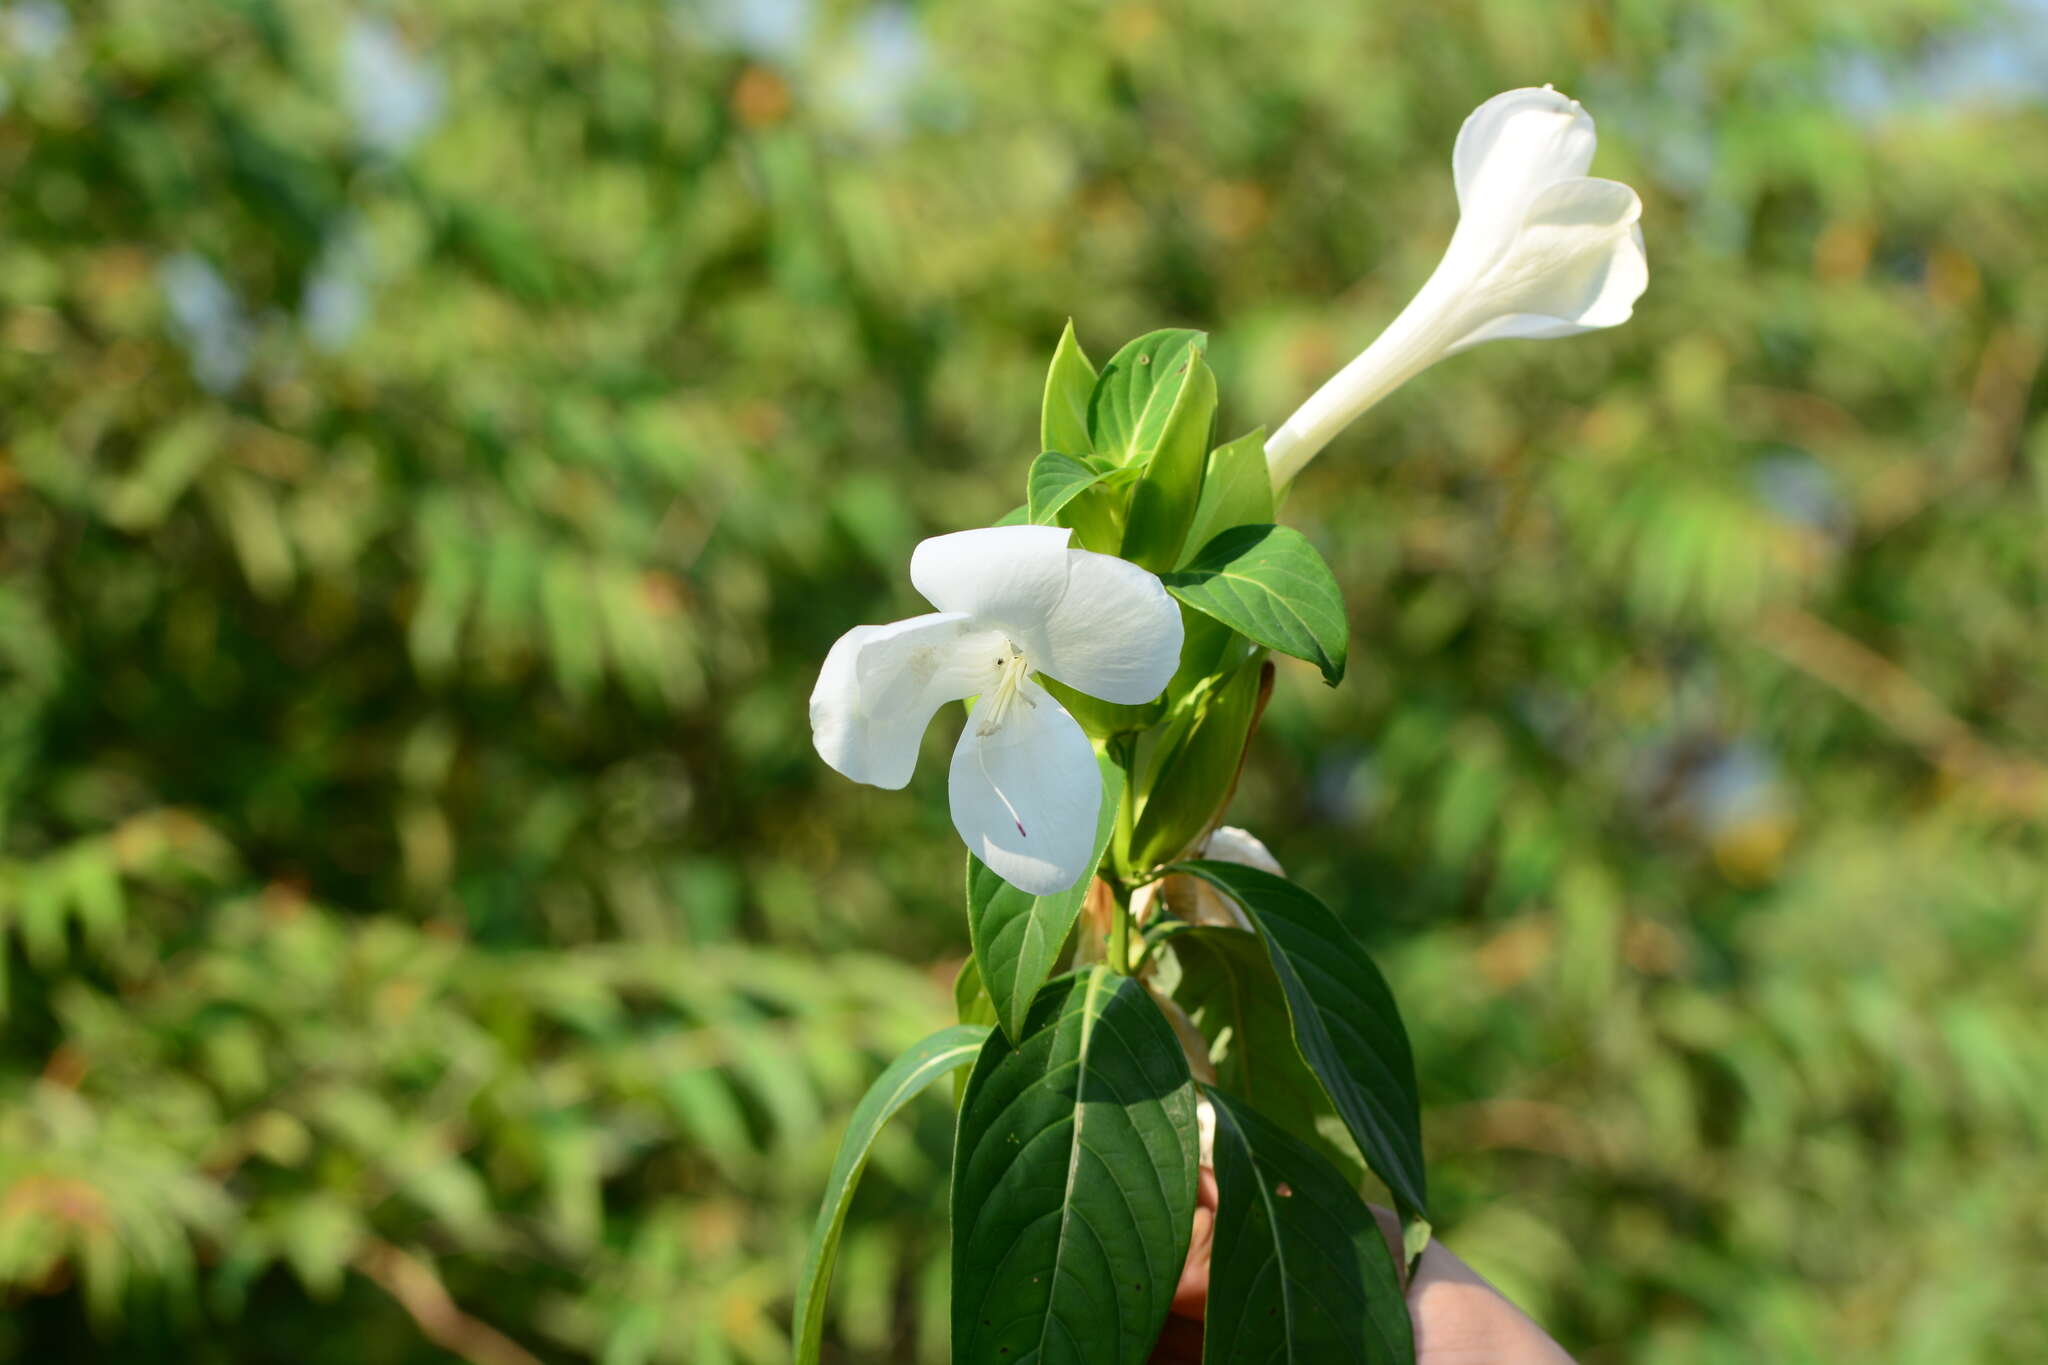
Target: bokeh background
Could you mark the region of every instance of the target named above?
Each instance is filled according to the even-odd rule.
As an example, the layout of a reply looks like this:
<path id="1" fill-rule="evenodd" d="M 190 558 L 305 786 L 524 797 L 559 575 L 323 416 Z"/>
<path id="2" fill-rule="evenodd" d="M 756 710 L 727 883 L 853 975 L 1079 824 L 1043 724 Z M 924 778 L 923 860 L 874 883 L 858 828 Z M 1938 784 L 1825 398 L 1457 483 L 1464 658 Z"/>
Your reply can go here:
<path id="1" fill-rule="evenodd" d="M 2048 848 L 2048 404 L 2048 13 L 1961 0 L 1405 0 L 1401 3 L 470 0 L 9 0 L 0 37 L 0 1359 L 30 1361 L 768 1365 L 786 1359 L 790 1285 L 843 1117 L 888 1055 L 944 1020 L 964 937 L 938 727 L 907 794 L 855 789 L 813 759 L 804 702 L 827 644 L 847 626 L 920 611 L 904 569 L 917 538 L 994 520 L 1021 499 L 1045 358 L 1069 315 L 1097 359 L 1154 325 L 1211 327 L 1228 434 L 1278 420 L 1387 321 L 1431 267 L 1455 220 L 1447 155 L 1464 113 L 1500 88 L 1554 81 L 1598 116 L 1601 172 L 1642 191 L 1653 285 L 1628 327 L 1564 342 L 1494 344 L 1441 365 L 1373 412 L 1308 469 L 1288 506 L 1348 587 L 1355 665 L 1340 690 L 1287 666 L 1237 811 L 1380 955 L 1416 1038 L 1443 1235 L 1593 1365 L 1779 1361 L 2036 1362 L 2048 1357 Z M 888 1135 L 856 1207 L 828 1333 L 833 1362 L 943 1362 L 945 1104 L 928 1098 Z"/>

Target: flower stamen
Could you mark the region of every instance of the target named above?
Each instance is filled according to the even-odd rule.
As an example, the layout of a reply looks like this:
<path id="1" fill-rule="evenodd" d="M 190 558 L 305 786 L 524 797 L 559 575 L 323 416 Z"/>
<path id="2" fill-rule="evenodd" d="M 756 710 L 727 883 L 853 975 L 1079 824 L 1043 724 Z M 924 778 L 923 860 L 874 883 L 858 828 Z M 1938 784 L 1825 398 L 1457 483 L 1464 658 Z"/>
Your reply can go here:
<path id="1" fill-rule="evenodd" d="M 999 675 L 995 688 L 976 705 L 977 735 L 985 739 L 999 732 L 1019 702 L 1035 710 L 1036 702 L 1022 692 L 1029 675 L 1029 666 L 1022 652 L 1012 644 L 1007 657 L 998 660 Z M 1029 836 L 1015 807 L 987 768 L 985 746 L 977 746 L 977 760 L 984 778 L 1008 812 L 1021 838 Z"/>
<path id="2" fill-rule="evenodd" d="M 981 737 L 991 736 L 999 730 L 1020 700 L 1026 706 L 1035 708 L 1035 702 L 1024 696 L 1022 690 L 1030 670 L 1024 654 L 1012 644 L 1008 657 L 998 661 L 999 675 L 995 688 L 977 705 L 978 733 Z"/>

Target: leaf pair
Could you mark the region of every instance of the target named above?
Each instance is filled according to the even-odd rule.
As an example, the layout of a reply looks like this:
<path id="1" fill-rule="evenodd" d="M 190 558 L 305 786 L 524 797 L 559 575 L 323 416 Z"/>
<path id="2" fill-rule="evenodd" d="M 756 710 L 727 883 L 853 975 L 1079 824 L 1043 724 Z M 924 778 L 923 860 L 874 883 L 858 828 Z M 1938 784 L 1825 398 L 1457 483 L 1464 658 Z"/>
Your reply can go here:
<path id="1" fill-rule="evenodd" d="M 953 1340 L 955 1361 L 1094 1362 L 1139 1365 L 1152 1354 L 1186 1260 L 1197 1193 L 1196 1089 L 1172 1028 L 1139 983 L 1098 967 L 1051 984 L 1037 1002 L 1021 1045 L 991 1034 L 970 1077 L 961 1111 L 954 1167 Z M 1204 1365 L 1261 1365 L 1275 1359 L 1409 1365 L 1414 1353 L 1397 1268 L 1369 1209 L 1329 1162 L 1231 1095 L 1210 1089 L 1216 1115 L 1215 1168 L 1218 1188 L 1205 1334 Z"/>

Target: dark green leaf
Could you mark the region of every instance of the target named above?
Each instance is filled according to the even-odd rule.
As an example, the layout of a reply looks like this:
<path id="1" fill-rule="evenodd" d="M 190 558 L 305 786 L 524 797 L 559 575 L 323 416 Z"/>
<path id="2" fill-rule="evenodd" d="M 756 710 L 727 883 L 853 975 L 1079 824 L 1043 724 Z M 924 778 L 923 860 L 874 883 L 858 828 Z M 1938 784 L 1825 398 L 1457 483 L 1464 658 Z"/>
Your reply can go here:
<path id="1" fill-rule="evenodd" d="M 1285 996 L 1296 1042 L 1369 1164 L 1405 1210 L 1427 1214 L 1418 1099 L 1412 1054 L 1393 996 L 1371 958 L 1321 901 L 1285 879 L 1254 868 L 1216 861 L 1193 861 L 1176 868 L 1205 879 L 1243 906 L 1265 943 L 1271 964 Z"/>
<path id="2" fill-rule="evenodd" d="M 1198 348 L 1186 349 L 1188 374 L 1161 429 L 1157 445 L 1147 454 L 1140 452 L 1143 472 L 1132 492 L 1120 555 L 1157 572 L 1177 565 L 1199 503 L 1216 406 L 1216 381 Z"/>
<path id="3" fill-rule="evenodd" d="M 1219 1090 L 1209 1089 L 1216 1116 L 1214 1158 L 1218 1197 L 1204 1336 L 1203 1365 L 1264 1365 L 1273 1361 L 1413 1365 L 1414 1341 L 1396 1264 L 1370 1209 L 1338 1171 L 1309 1148 L 1268 1122 L 1248 1105 Z"/>
<path id="4" fill-rule="evenodd" d="M 1300 531 L 1278 525 L 1246 525 L 1226 530 L 1211 540 L 1184 570 L 1162 576 L 1168 588 L 1185 603 L 1218 619 L 1258 643 L 1316 664 L 1332 686 L 1341 679 L 1345 666 L 1348 632 L 1341 593 L 1328 565 Z"/>
<path id="5" fill-rule="evenodd" d="M 1058 342 L 1049 369 L 1042 402 L 1041 423 L 1041 450 L 1075 455 L 1091 453 L 1087 410 L 1098 376 L 1078 342 L 1070 319 Z"/>
<path id="6" fill-rule="evenodd" d="M 1275 519 L 1274 499 L 1264 453 L 1265 429 L 1259 428 L 1209 453 L 1198 506 L 1184 543 L 1182 563 L 1191 559 L 1220 533 L 1238 525 L 1273 523 Z"/>
<path id="7" fill-rule="evenodd" d="M 1285 997 L 1260 937 L 1252 932 L 1230 928 L 1183 925 L 1169 937 L 1170 951 L 1180 974 L 1171 996 L 1209 1042 L 1218 1083 L 1256 1107 L 1265 1117 L 1324 1155 L 1355 1189 L 1367 1169 L 1355 1146 L 1344 1134 L 1334 1106 L 1296 1044 Z M 1338 1132 L 1324 1131 L 1322 1120 L 1333 1122 Z"/>
<path id="8" fill-rule="evenodd" d="M 1103 782 L 1096 841 L 1088 872 L 1073 887 L 1053 895 L 1035 897 L 1010 885 L 970 854 L 967 866 L 967 913 L 974 958 L 982 984 L 994 1006 L 998 1021 L 1013 1040 L 1019 1038 L 1034 998 L 1052 974 L 1060 952 L 1093 880 L 1093 872 L 1113 834 L 1125 779 L 1122 770 L 1106 758 L 1098 758 Z"/>
<path id="9" fill-rule="evenodd" d="M 835 1160 L 796 1295 L 797 1365 L 810 1365 L 818 1360 L 829 1283 L 845 1219 L 874 1140 L 885 1123 L 936 1078 L 971 1060 L 989 1035 L 987 1027 L 956 1025 L 929 1036 L 903 1053 L 878 1078 L 856 1106 Z"/>
<path id="10" fill-rule="evenodd" d="M 1088 430 L 1093 451 L 1123 464 L 1142 464 L 1158 447 L 1167 419 L 1189 378 L 1190 362 L 1206 345 L 1205 333 L 1184 329 L 1166 329 L 1146 334 L 1125 345 L 1104 367 L 1089 399 Z"/>
<path id="11" fill-rule="evenodd" d="M 1098 967 L 1049 985 L 1034 1006 L 1021 1046 L 993 1033 L 976 1064 L 961 1112 L 953 1173 L 953 1352 L 959 1362 L 1083 1361 L 1105 1365 L 1142 1365 L 1166 1317 L 1187 1250 L 1195 1202 L 1198 1157 L 1194 1091 L 1182 1050 L 1169 1024 L 1137 981 Z"/>
<path id="12" fill-rule="evenodd" d="M 1258 702 L 1262 661 L 1251 660 L 1204 692 L 1191 693 L 1165 730 L 1138 789 L 1149 793 L 1138 813 L 1128 855 L 1131 868 L 1142 871 L 1178 857 L 1208 827 L 1228 797 L 1234 782 Z"/>

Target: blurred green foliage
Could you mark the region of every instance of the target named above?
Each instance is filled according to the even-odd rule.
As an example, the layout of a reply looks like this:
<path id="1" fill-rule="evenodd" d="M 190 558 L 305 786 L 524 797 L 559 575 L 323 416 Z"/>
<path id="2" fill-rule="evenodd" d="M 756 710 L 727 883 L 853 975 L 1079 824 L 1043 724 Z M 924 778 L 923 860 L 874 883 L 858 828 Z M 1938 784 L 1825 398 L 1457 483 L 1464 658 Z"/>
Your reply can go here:
<path id="1" fill-rule="evenodd" d="M 1955 75 L 1996 11 L 1962 0 L 1412 4 L 643 2 L 12 0 L 0 16 L 0 984 L 0 1356 L 18 1360 L 776 1362 L 799 1251 L 845 1113 L 887 1056 L 949 1016 L 961 863 L 933 760 L 905 796 L 856 790 L 813 760 L 803 704 L 826 645 L 847 626 L 919 611 L 903 567 L 919 536 L 989 522 L 1020 501 L 1045 357 L 1069 314 L 1095 351 L 1161 324 L 1211 328 L 1227 430 L 1275 422 L 1395 313 L 1449 235 L 1449 143 L 1464 113 L 1498 89 L 1553 80 L 1597 115 L 1601 172 L 1643 191 L 1653 284 L 1633 323 L 1613 334 L 1481 348 L 1412 383 L 1310 467 L 1286 511 L 1333 560 L 1352 600 L 1352 672 L 1337 691 L 1287 666 L 1235 813 L 1374 944 L 1409 1014 L 1443 1233 L 1592 1364 L 1820 1360 L 2034 1362 L 2048 1355 L 2045 1204 L 2048 740 L 2048 429 L 2039 379 L 2048 332 L 2048 113 L 2010 38 L 1995 89 Z M 943 1360 L 945 1106 L 928 1098 L 883 1143 L 850 1225 L 828 1337 L 842 1361 Z"/>

